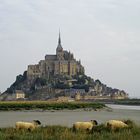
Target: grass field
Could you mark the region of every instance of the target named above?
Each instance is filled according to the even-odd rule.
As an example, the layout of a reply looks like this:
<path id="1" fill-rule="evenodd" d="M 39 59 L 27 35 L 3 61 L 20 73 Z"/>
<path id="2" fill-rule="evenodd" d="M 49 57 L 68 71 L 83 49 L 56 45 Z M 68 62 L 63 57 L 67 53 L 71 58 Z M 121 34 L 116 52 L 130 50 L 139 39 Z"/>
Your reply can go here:
<path id="1" fill-rule="evenodd" d="M 129 105 L 140 105 L 140 99 L 126 99 L 122 100 L 115 100 L 115 104 Z"/>
<path id="2" fill-rule="evenodd" d="M 32 110 L 36 109 L 51 110 L 55 110 L 70 109 L 68 110 L 81 109 L 87 108 L 96 109 L 100 109 L 106 106 L 104 105 L 106 104 L 98 103 L 90 103 L 74 102 L 55 102 L 39 101 L 9 101 L 7 102 L 0 102 L 0 109 L 1 111 L 18 110 Z"/>
<path id="3" fill-rule="evenodd" d="M 106 128 L 102 125 L 101 125 L 99 126 L 98 126 L 91 132 L 80 131 L 76 132 L 73 131 L 72 128 L 65 127 L 59 126 L 48 126 L 40 128 L 38 128 L 35 130 L 31 132 L 30 132 L 26 130 L 17 130 L 14 128 L 10 128 L 0 129 L 0 140 L 140 140 L 140 127 L 136 126 L 134 126 L 130 129 L 131 128 L 117 130 L 115 131 L 111 131 L 111 130 Z"/>

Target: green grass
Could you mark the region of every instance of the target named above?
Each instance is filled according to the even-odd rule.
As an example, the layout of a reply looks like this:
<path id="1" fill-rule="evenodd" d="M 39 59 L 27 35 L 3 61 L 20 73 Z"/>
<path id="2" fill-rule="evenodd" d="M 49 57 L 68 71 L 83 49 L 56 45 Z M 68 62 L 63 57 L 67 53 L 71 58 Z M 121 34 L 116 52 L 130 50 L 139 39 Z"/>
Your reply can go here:
<path id="1" fill-rule="evenodd" d="M 119 129 L 121 130 L 112 131 L 106 128 L 102 125 L 98 126 L 91 132 L 80 131 L 76 132 L 73 131 L 72 128 L 65 127 L 59 126 L 48 126 L 40 128 L 37 129 L 31 132 L 30 132 L 26 130 L 17 130 L 13 128 L 0 129 L 0 140 L 139 140 L 140 138 L 140 127 L 136 126 L 135 126 L 130 129 Z"/>
<path id="2" fill-rule="evenodd" d="M 116 104 L 129 105 L 140 105 L 140 99 L 126 99 L 122 100 L 115 100 L 114 104 L 115 103 Z"/>
<path id="3" fill-rule="evenodd" d="M 70 110 L 79 109 L 89 108 L 96 109 L 100 109 L 106 106 L 104 105 L 106 104 L 98 103 L 90 103 L 74 102 L 71 103 L 67 102 L 55 102 L 39 101 L 9 101 L 7 102 L 0 102 L 0 110 L 6 111 L 11 110 L 31 110 L 35 109 L 52 110 L 59 110 L 66 109 Z"/>

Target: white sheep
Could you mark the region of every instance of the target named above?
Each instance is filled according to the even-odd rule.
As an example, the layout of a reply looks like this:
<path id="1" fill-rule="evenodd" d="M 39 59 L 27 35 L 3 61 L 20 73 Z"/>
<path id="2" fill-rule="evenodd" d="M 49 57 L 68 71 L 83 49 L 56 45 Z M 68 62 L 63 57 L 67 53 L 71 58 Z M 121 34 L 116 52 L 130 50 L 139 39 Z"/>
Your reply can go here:
<path id="1" fill-rule="evenodd" d="M 73 125 L 73 130 L 86 130 L 91 131 L 92 130 L 94 126 L 98 125 L 97 121 L 96 120 L 92 120 L 89 122 L 75 122 Z"/>
<path id="2" fill-rule="evenodd" d="M 16 124 L 15 125 L 17 130 L 22 129 L 26 129 L 30 131 L 31 131 L 40 126 L 41 124 L 42 123 L 38 120 L 34 120 L 33 122 L 23 122 L 19 121 L 21 122 L 16 122 Z"/>
<path id="3" fill-rule="evenodd" d="M 118 120 L 108 120 L 110 121 L 106 122 L 106 127 L 113 129 L 112 130 L 120 128 L 127 128 L 129 126 L 127 124 L 122 121 Z"/>

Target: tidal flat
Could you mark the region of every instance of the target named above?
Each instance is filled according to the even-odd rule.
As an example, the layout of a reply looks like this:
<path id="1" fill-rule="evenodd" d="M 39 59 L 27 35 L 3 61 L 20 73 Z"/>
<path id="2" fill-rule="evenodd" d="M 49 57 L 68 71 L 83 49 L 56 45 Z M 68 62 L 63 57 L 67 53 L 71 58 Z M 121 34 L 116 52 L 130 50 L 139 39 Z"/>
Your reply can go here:
<path id="1" fill-rule="evenodd" d="M 95 111 L 96 110 L 86 110 L 82 109 L 74 110 L 35 110 L 14 111 L 1 111 L 0 114 L 0 128 L 9 127 L 13 127 L 15 126 L 15 122 L 20 121 L 26 121 L 39 120 L 42 122 L 43 126 L 52 125 L 59 125 L 69 127 L 71 127 L 74 122 L 79 121 L 87 121 L 95 119 L 99 122 L 99 124 L 111 119 L 120 119 L 118 120 L 125 119 L 130 119 L 134 121 L 136 123 L 140 125 L 140 110 L 137 110 L 137 106 L 135 109 L 133 105 L 132 108 L 128 107 L 130 108 L 125 109 L 126 107 L 127 106 L 120 107 L 119 104 L 117 109 L 117 104 L 114 108 L 114 105 L 109 105 L 109 109 L 99 109 Z M 111 108 L 112 106 L 112 110 Z"/>

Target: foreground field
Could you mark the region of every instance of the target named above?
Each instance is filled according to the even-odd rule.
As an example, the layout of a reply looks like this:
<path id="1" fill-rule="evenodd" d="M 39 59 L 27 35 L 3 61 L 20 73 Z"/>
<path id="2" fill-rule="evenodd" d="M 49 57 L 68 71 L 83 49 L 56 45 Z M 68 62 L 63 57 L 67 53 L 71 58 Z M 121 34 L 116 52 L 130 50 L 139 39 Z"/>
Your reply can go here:
<path id="1" fill-rule="evenodd" d="M 0 140 L 139 140 L 140 138 L 140 127 L 138 127 L 136 126 L 130 129 L 122 129 L 114 131 L 112 131 L 103 127 L 104 126 L 98 126 L 96 129 L 89 133 L 89 132 L 80 131 L 78 132 L 73 132 L 72 128 L 70 128 L 59 126 L 49 126 L 45 127 L 39 128 L 31 132 L 23 130 L 17 131 L 16 129 L 12 128 L 0 129 Z"/>
<path id="2" fill-rule="evenodd" d="M 105 105 L 101 103 L 90 103 L 74 102 L 55 102 L 39 101 L 10 101 L 8 102 L 0 102 L 0 110 L 8 111 L 9 110 L 32 110 L 36 109 L 51 110 L 58 110 L 67 109 L 71 110 L 78 109 L 88 108 L 95 109 L 100 109 L 104 107 L 105 107 Z"/>

